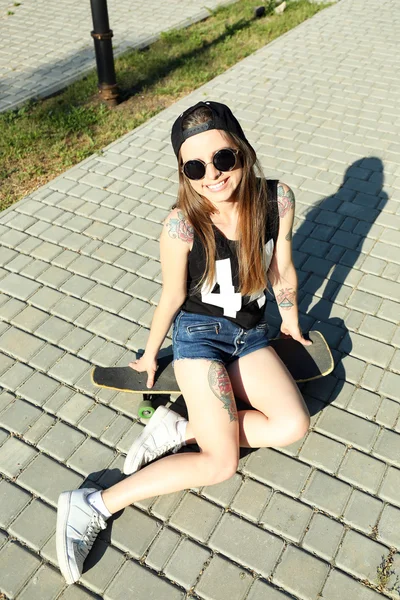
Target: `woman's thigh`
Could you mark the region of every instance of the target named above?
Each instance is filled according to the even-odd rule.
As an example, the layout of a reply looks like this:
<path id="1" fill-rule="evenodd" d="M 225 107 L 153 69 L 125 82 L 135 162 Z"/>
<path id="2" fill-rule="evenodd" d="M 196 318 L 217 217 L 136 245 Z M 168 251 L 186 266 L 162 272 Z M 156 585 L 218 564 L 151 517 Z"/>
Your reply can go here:
<path id="1" fill-rule="evenodd" d="M 291 419 L 297 422 L 304 420 L 305 425 L 309 420 L 309 412 L 295 382 L 286 367 L 271 347 L 266 347 L 251 353 L 239 359 L 228 365 L 227 370 L 232 384 L 234 395 L 263 413 L 270 419 L 287 423 Z"/>
<path id="2" fill-rule="evenodd" d="M 177 381 L 186 403 L 190 422 L 197 442 L 202 451 L 224 461 L 235 463 L 239 456 L 239 434 L 237 410 L 231 382 L 224 365 L 220 362 L 201 359 L 182 359 L 174 361 L 174 368 Z"/>

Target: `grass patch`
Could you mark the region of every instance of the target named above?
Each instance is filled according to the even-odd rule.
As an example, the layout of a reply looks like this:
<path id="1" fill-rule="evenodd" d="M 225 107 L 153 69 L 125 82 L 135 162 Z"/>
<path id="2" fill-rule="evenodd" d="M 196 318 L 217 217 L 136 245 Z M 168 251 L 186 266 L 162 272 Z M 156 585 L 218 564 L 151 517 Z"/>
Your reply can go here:
<path id="1" fill-rule="evenodd" d="M 239 61 L 331 4 L 313 4 L 306 0 L 292 0 L 282 15 L 270 13 L 260 19 L 253 19 L 255 0 L 241 0 L 235 4 L 212 11 L 207 19 L 188 28 L 163 33 L 158 41 L 142 51 L 129 51 L 115 60 L 118 85 L 123 91 L 124 102 L 114 109 L 110 109 L 99 101 L 97 89 L 97 75 L 95 70 L 82 80 L 73 84 L 56 96 L 35 103 L 29 102 L 18 110 L 0 114 L 0 190 L 0 211 L 4 209 L 61 173 L 141 124 L 171 104 L 226 70 Z"/>

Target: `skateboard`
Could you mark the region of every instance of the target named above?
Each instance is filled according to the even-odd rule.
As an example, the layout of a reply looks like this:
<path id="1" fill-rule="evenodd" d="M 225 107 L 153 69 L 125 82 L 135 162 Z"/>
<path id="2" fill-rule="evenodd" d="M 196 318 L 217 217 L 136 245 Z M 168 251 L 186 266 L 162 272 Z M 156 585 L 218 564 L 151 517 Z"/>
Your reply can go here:
<path id="1" fill-rule="evenodd" d="M 138 416 L 145 419 L 150 418 L 155 410 L 152 405 L 152 395 L 164 395 L 179 394 L 180 390 L 176 381 L 172 365 L 172 354 L 158 359 L 158 367 L 155 382 L 151 389 L 146 388 L 147 372 L 140 373 L 129 367 L 105 367 L 95 366 L 91 373 L 92 381 L 95 386 L 143 395 L 143 401 L 139 404 Z M 287 368 L 296 382 L 304 382 L 320 378 L 329 374 L 334 369 L 334 362 L 330 350 L 324 337 L 319 331 L 309 331 L 309 339 L 314 343 L 309 346 L 305 346 L 289 337 L 282 337 L 269 340 L 271 345 Z"/>

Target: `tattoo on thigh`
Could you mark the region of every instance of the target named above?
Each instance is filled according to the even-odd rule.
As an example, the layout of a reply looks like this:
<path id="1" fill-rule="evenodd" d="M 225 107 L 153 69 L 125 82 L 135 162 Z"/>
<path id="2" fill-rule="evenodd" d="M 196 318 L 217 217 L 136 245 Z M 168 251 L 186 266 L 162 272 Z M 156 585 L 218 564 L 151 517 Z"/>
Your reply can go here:
<path id="1" fill-rule="evenodd" d="M 230 422 L 238 420 L 236 405 L 230 380 L 225 368 L 222 364 L 216 362 L 212 362 L 209 369 L 208 378 L 210 387 L 215 396 L 223 402 L 224 407 L 228 412 L 230 418 Z"/>

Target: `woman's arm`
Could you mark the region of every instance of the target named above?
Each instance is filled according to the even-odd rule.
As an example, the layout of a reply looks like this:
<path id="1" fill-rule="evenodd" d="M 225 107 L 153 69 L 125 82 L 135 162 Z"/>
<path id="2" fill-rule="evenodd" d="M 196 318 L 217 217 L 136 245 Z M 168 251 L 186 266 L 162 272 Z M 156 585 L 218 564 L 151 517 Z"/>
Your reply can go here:
<path id="1" fill-rule="evenodd" d="M 297 298 L 298 282 L 296 273 L 292 258 L 292 232 L 295 210 L 295 199 L 291 188 L 282 182 L 278 182 L 279 232 L 274 253 L 268 273 L 268 277 L 274 292 L 282 319 L 282 324 L 281 329 L 282 333 L 290 335 L 295 339 L 307 345 L 312 342 L 307 342 L 303 337 L 299 327 Z"/>
<path id="2" fill-rule="evenodd" d="M 139 371 L 147 371 L 149 375 L 147 385 L 152 388 L 156 366 L 156 357 L 175 316 L 185 299 L 187 292 L 187 271 L 188 255 L 193 242 L 193 230 L 189 223 L 185 220 L 181 211 L 174 209 L 165 220 L 160 240 L 160 253 L 163 284 L 161 297 L 153 317 L 144 355 L 139 360 L 129 363 L 131 367 Z"/>

